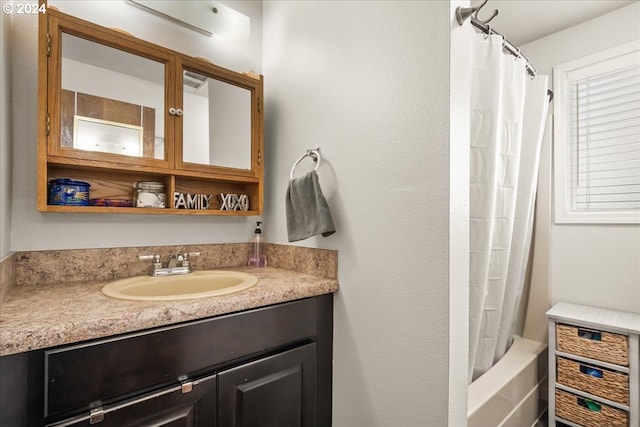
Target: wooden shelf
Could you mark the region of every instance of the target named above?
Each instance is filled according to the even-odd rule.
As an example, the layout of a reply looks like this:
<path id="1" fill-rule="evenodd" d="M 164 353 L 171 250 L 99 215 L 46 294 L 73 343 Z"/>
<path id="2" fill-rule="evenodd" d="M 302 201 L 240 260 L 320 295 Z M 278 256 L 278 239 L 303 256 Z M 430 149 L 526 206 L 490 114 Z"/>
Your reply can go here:
<path id="1" fill-rule="evenodd" d="M 203 210 L 189 209 L 161 208 L 114 207 L 90 206 L 72 206 L 46 205 L 44 209 L 39 210 L 45 212 L 84 213 L 117 214 L 133 214 L 162 215 L 186 215 L 207 216 L 211 215 L 230 216 L 255 216 L 259 215 L 258 211 L 251 210 L 249 211 L 226 211 L 214 209 Z"/>

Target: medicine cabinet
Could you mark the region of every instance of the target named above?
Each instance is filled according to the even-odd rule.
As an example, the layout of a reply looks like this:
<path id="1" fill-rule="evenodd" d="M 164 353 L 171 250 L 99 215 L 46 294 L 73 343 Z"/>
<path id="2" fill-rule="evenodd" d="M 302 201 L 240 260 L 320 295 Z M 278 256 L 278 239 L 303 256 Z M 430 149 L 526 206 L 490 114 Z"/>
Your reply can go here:
<path id="1" fill-rule="evenodd" d="M 263 76 L 228 70 L 201 58 L 196 58 L 150 43 L 118 30 L 102 27 L 50 8 L 39 19 L 39 122 L 38 145 L 38 207 L 39 211 L 163 214 L 229 215 L 258 215 L 262 212 L 263 184 L 263 114 L 262 110 Z M 89 182 L 92 202 L 89 206 L 49 204 L 49 181 L 61 178 Z M 164 183 L 167 204 L 165 208 L 122 207 L 122 201 L 133 200 L 134 183 L 142 181 Z M 196 196 L 206 196 L 209 203 L 193 206 L 178 201 L 186 198 L 202 200 Z M 224 203 L 231 199 L 245 201 L 240 204 Z"/>

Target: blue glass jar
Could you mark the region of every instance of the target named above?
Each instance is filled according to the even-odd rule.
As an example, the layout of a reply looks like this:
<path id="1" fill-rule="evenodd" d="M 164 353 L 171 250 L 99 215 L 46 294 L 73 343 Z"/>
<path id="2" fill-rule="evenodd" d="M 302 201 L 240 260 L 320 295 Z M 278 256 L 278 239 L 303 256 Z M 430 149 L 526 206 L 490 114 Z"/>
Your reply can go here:
<path id="1" fill-rule="evenodd" d="M 61 178 L 59 179 L 54 179 L 49 181 L 48 186 L 48 204 L 51 205 L 78 206 L 89 206 L 90 202 L 90 197 L 89 192 L 90 184 L 86 182 L 74 180 L 66 178 Z"/>

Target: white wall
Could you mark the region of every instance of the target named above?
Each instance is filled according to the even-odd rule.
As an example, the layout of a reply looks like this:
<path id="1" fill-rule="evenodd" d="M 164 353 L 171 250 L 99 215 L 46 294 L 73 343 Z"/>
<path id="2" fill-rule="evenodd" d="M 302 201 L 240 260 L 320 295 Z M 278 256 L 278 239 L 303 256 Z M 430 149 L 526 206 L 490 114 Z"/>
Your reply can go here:
<path id="1" fill-rule="evenodd" d="M 270 241 L 287 243 L 284 199 L 290 167 L 307 148 L 320 146 L 323 162 L 318 174 L 337 226 L 336 235 L 306 239 L 299 244 L 339 250 L 339 277 L 341 288 L 335 303 L 333 427 L 382 426 L 422 427 L 466 424 L 466 379 L 463 373 L 466 369 L 467 286 L 464 276 L 468 272 L 466 239 L 469 220 L 464 208 L 468 191 L 468 106 L 454 120 L 462 121 L 460 147 L 451 148 L 450 133 L 459 123 L 450 122 L 449 40 L 451 19 L 449 2 L 382 1 L 298 2 L 269 1 L 264 3 L 264 73 L 266 77 L 265 144 L 268 148 L 265 221 Z M 455 216 L 450 208 L 451 186 L 462 186 Z M 457 354 L 450 354 L 449 337 L 461 337 Z M 308 159 L 299 165 L 295 175 L 302 176 L 314 163 Z M 468 100 L 468 90 L 457 95 Z M 455 183 L 454 172 L 464 184 Z M 460 316 L 450 321 L 451 312 Z"/>
<path id="2" fill-rule="evenodd" d="M 242 169 L 251 169 L 251 92 L 244 88 L 213 80 L 209 80 L 209 109 L 211 113 L 211 118 L 208 123 L 210 154 L 209 160 L 210 164 L 217 164 Z M 226 144 L 220 144 L 223 140 Z"/>
<path id="3" fill-rule="evenodd" d="M 548 211 L 542 215 L 550 220 L 550 276 L 549 280 L 551 304 L 562 301 L 636 312 L 640 312 L 640 225 L 603 225 L 553 224 L 553 213 Z M 521 50 L 528 57 L 539 72 L 551 76 L 553 66 L 566 62 L 631 41 L 640 39 L 640 1 L 626 7 L 522 46 Z M 550 156 L 544 156 L 540 171 L 546 171 L 540 178 L 540 197 L 549 198 L 549 191 L 554 191 L 551 177 Z"/>
<path id="4" fill-rule="evenodd" d="M 320 145 L 325 160 L 319 173 L 339 230 L 333 237 L 304 240 L 300 245 L 338 249 L 341 290 L 335 298 L 334 426 L 461 426 L 466 424 L 466 411 L 468 227 L 468 78 L 458 84 L 450 73 L 450 50 L 457 52 L 455 68 L 464 68 L 469 49 L 456 50 L 450 43 L 450 25 L 462 32 L 452 18 L 453 4 L 444 1 L 306 2 L 233 2 L 234 7 L 252 17 L 252 39 L 256 24 L 261 35 L 261 7 L 265 7 L 265 52 L 262 72 L 262 45 L 243 50 L 219 40 L 209 40 L 209 50 L 199 36 L 119 2 L 54 1 L 63 10 L 105 25 L 117 26 L 145 38 L 240 71 L 249 68 L 265 74 L 266 209 L 265 234 L 270 242 L 286 243 L 284 195 L 291 165 L 308 148 Z M 254 219 L 124 215 L 82 215 L 39 213 L 35 210 L 37 62 L 36 19 L 22 23 L 12 34 L 17 55 L 13 64 L 16 97 L 15 186 L 13 250 L 27 250 L 232 241 L 248 238 Z M 465 36 L 455 42 L 465 44 Z"/>
<path id="5" fill-rule="evenodd" d="M 206 163 L 206 159 L 210 159 L 210 147 L 209 138 L 210 128 L 209 119 L 210 115 L 209 100 L 207 96 L 202 96 L 184 91 L 183 94 L 183 106 L 186 113 L 183 117 L 183 159 L 185 162 L 198 163 Z"/>
<path id="6" fill-rule="evenodd" d="M 11 37 L 14 54 L 12 63 L 14 100 L 13 191 L 11 251 L 30 250 L 158 245 L 248 241 L 251 237 L 255 218 L 173 216 L 169 215 L 109 215 L 40 213 L 36 209 L 37 49 L 37 16 L 15 15 Z M 251 18 L 251 38 L 246 42 L 234 42 L 216 36 L 208 37 L 131 6 L 122 1 L 86 1 L 72 0 L 49 2 L 64 12 L 107 26 L 118 27 L 143 39 L 192 55 L 206 58 L 221 66 L 242 72 L 250 70 L 262 73 L 262 3 L 257 1 L 239 1 L 229 5 Z"/>
<path id="7" fill-rule="evenodd" d="M 10 252 L 11 234 L 12 177 L 12 117 L 11 100 L 12 96 L 11 83 L 11 38 L 12 15 L 3 12 L 0 17 L 0 261 Z"/>

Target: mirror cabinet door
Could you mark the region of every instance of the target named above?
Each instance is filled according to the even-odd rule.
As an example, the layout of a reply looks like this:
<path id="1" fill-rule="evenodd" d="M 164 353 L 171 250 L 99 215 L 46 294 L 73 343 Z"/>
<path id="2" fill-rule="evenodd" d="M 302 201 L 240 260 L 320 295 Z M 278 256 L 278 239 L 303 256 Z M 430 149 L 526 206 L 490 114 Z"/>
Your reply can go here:
<path id="1" fill-rule="evenodd" d="M 50 83 L 50 111 L 52 124 L 49 148 L 51 154 L 83 159 L 122 162 L 157 167 L 168 167 L 170 163 L 173 126 L 167 118 L 167 107 L 165 102 L 169 102 L 166 75 L 169 69 L 170 55 L 149 54 L 143 45 L 138 46 L 130 42 L 125 45 L 132 50 L 123 50 L 121 41 L 113 39 L 118 37 L 84 28 L 81 33 L 72 25 L 67 29 L 61 22 L 52 40 L 52 53 L 58 65 L 50 74 L 54 81 Z M 116 43 L 118 48 L 110 47 Z"/>
<path id="2" fill-rule="evenodd" d="M 240 79 L 236 76 L 233 81 L 225 77 L 218 67 L 192 63 L 186 64 L 187 59 L 183 59 L 185 63 L 182 68 L 182 132 L 177 145 L 176 161 L 178 168 L 198 171 L 228 173 L 239 175 L 257 176 L 255 154 L 257 145 L 254 118 L 258 95 L 257 80 L 248 77 Z"/>

